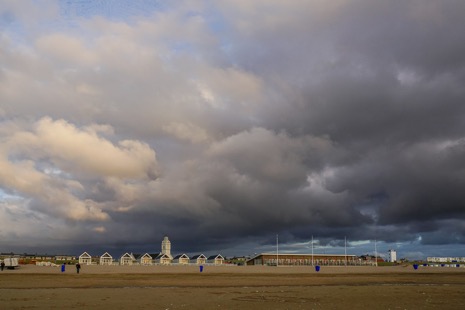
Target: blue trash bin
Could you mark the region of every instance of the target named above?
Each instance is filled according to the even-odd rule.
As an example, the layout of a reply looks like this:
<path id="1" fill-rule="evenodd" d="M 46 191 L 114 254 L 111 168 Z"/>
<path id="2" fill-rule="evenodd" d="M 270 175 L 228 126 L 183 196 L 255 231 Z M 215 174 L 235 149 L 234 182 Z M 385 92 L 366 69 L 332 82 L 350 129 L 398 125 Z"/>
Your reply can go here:
<path id="1" fill-rule="evenodd" d="M 61 272 L 65 272 L 65 264 L 62 264 L 61 268 Z"/>
<path id="2" fill-rule="evenodd" d="M 418 265 L 416 264 L 414 264 L 413 267 L 416 271 L 418 269 Z"/>
<path id="3" fill-rule="evenodd" d="M 315 271 L 318 272 L 320 271 L 320 266 L 316 265 L 318 266 L 315 266 Z"/>
<path id="4" fill-rule="evenodd" d="M 201 266 L 203 265 L 199 266 L 200 272 L 203 272 L 203 266 Z"/>

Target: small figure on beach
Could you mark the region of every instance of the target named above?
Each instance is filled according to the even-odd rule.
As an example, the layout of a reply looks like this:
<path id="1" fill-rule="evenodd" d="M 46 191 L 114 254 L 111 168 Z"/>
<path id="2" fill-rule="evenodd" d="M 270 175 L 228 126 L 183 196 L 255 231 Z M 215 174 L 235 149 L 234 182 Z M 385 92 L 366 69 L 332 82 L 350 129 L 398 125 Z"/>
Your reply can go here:
<path id="1" fill-rule="evenodd" d="M 76 265 L 76 270 L 78 275 L 79 274 L 81 266 L 79 263 L 79 261 Z"/>
<path id="2" fill-rule="evenodd" d="M 0 263 L 0 267 L 1 271 L 3 271 L 5 266 L 5 264 L 3 261 Z"/>

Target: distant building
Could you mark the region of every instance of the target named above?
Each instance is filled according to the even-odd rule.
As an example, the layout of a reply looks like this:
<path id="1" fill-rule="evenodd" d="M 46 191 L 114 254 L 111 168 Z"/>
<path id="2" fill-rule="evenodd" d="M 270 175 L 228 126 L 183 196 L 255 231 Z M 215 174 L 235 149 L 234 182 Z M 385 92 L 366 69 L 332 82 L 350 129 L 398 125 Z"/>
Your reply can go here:
<path id="1" fill-rule="evenodd" d="M 56 255 L 54 259 L 57 261 L 71 261 L 76 259 L 76 257 L 75 256 L 65 255 Z"/>
<path id="2" fill-rule="evenodd" d="M 390 249 L 389 252 L 389 262 L 393 263 L 397 261 L 397 255 L 396 250 Z"/>
<path id="3" fill-rule="evenodd" d="M 358 258 L 361 259 L 361 260 L 366 262 L 381 263 L 386 261 L 380 256 L 377 256 L 371 255 L 365 254 L 367 255 L 362 255 Z"/>
<path id="4" fill-rule="evenodd" d="M 254 256 L 246 261 L 246 265 L 256 265 L 281 266 L 285 265 L 290 266 L 335 265 L 343 266 L 344 265 L 368 265 L 375 264 L 375 260 L 364 259 L 356 257 L 355 255 L 325 254 L 286 254 L 266 253 L 262 253 Z"/>
<path id="5" fill-rule="evenodd" d="M 86 252 L 83 252 L 79 257 L 79 264 L 84 265 L 91 265 L 92 263 L 92 259 L 91 255 Z"/>
<path id="6" fill-rule="evenodd" d="M 102 265 L 112 265 L 113 263 L 113 257 L 107 252 L 104 253 L 104 254 L 100 256 L 99 260 L 99 264 Z"/>
<path id="7" fill-rule="evenodd" d="M 195 255 L 189 259 L 191 264 L 195 264 L 199 265 L 206 264 L 207 260 L 207 257 L 205 255 L 201 254 L 197 255 Z"/>
<path id="8" fill-rule="evenodd" d="M 189 264 L 189 262 L 190 258 L 185 254 L 180 254 L 175 257 L 174 256 L 174 261 L 179 264 L 181 265 L 185 265 Z"/>
<path id="9" fill-rule="evenodd" d="M 133 265 L 133 264 L 136 260 L 132 253 L 125 252 L 120 258 L 120 265 Z"/>
<path id="10" fill-rule="evenodd" d="M 141 255 L 135 254 L 134 255 L 134 256 L 137 262 L 141 265 L 152 265 L 153 263 L 153 256 L 148 253 L 146 253 Z"/>
<path id="11" fill-rule="evenodd" d="M 461 262 L 461 263 L 465 262 L 465 257 L 427 257 L 427 262 L 440 263 Z"/>
<path id="12" fill-rule="evenodd" d="M 214 255 L 207 258 L 207 262 L 211 264 L 218 265 L 222 265 L 224 262 L 224 257 L 219 254 L 218 255 Z"/>
<path id="13" fill-rule="evenodd" d="M 161 247 L 161 254 L 165 254 L 166 255 L 171 259 L 173 259 L 172 255 L 171 254 L 171 243 L 168 238 L 169 237 L 165 236 L 162 242 Z"/>
<path id="14" fill-rule="evenodd" d="M 156 257 L 155 258 L 155 263 L 163 265 L 167 265 L 171 264 L 172 260 L 173 259 L 166 254 L 161 253 Z"/>

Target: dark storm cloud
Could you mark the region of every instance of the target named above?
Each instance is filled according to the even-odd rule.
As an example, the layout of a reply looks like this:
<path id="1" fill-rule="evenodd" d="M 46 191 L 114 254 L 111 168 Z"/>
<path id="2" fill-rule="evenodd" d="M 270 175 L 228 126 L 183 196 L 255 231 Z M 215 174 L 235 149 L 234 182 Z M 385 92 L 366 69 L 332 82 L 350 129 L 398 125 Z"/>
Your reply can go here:
<path id="1" fill-rule="evenodd" d="M 326 189 L 335 193 L 345 193 L 344 203 L 338 206 L 327 220 L 321 219 L 316 222 L 327 224 L 318 230 L 318 224 L 307 230 L 315 230 L 321 235 L 341 236 L 345 232 L 362 239 L 372 235 L 369 228 L 355 219 L 361 215 L 354 211 L 347 219 L 348 230 L 340 229 L 343 224 L 336 219 L 345 210 L 362 210 L 364 205 L 371 205 L 368 209 L 382 235 L 377 236 L 392 241 L 414 238 L 415 234 L 440 230 L 442 226 L 435 222 L 443 219 L 462 218 L 465 212 L 465 201 L 459 190 L 464 186 L 463 169 L 463 139 L 465 112 L 463 102 L 465 95 L 463 88 L 465 68 L 465 34 L 458 30 L 465 26 L 459 12 L 464 10 L 464 4 L 456 1 L 419 3 L 414 1 L 389 3 L 372 1 L 349 1 L 332 11 L 328 19 L 312 16 L 311 8 L 288 19 L 271 33 L 258 26 L 248 29 L 252 34 L 236 46 L 237 55 L 252 72 L 266 73 L 269 81 L 294 92 L 281 92 L 273 105 L 266 107 L 264 125 L 270 128 L 283 129 L 295 136 L 308 134 L 328 137 L 335 147 L 325 163 L 333 173 L 324 179 Z M 304 209 L 331 208 L 326 200 Z M 422 222 L 432 223 L 433 228 L 423 227 Z M 384 198 L 371 201 L 380 192 Z"/>

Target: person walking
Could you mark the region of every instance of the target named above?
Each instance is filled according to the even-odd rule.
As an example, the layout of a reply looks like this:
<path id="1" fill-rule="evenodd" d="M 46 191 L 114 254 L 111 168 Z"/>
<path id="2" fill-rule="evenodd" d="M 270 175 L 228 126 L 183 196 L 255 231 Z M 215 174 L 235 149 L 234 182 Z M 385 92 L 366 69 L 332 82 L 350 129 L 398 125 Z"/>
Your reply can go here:
<path id="1" fill-rule="evenodd" d="M 5 264 L 3 261 L 0 263 L 0 267 L 1 271 L 3 271 L 5 266 Z"/>
<path id="2" fill-rule="evenodd" d="M 76 270 L 78 275 L 79 274 L 81 266 L 79 263 L 79 261 L 76 265 Z"/>

